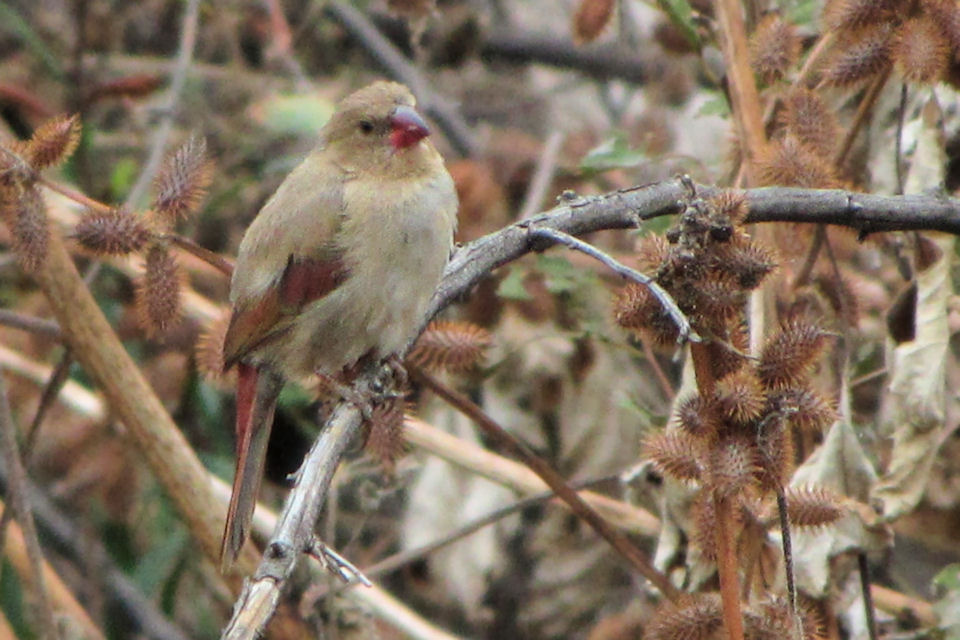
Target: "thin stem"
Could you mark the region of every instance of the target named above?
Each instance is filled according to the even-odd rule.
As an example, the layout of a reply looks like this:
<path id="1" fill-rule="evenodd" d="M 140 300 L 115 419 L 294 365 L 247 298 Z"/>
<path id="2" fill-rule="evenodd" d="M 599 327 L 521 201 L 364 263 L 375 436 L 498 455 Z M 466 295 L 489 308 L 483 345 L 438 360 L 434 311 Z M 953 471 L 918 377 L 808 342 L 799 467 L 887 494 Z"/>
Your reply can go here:
<path id="1" fill-rule="evenodd" d="M 22 530 L 33 577 L 28 582 L 35 614 L 40 627 L 41 637 L 51 640 L 55 640 L 60 637 L 47 589 L 43 570 L 44 560 L 38 539 L 33 513 L 26 494 L 27 478 L 16 436 L 16 429 L 11 412 L 2 370 L 0 370 L 0 450 L 2 450 L 3 462 L 8 474 L 7 495 L 10 509 L 16 518 Z M 0 549 L 4 546 L 4 541 L 0 539 Z"/>
<path id="2" fill-rule="evenodd" d="M 176 64 L 173 70 L 166 103 L 160 116 L 160 123 L 156 128 L 147 160 L 136 182 L 130 191 L 125 203 L 128 208 L 135 208 L 159 169 L 163 158 L 167 140 L 172 131 L 174 116 L 191 62 L 198 31 L 199 0 L 187 0 L 183 18 Z"/>
<path id="3" fill-rule="evenodd" d="M 473 421 L 496 443 L 518 457 L 535 473 L 583 520 L 627 560 L 671 601 L 677 601 L 679 593 L 663 573 L 657 570 L 647 556 L 623 534 L 612 526 L 580 497 L 550 465 L 530 451 L 524 444 L 507 432 L 466 396 L 446 386 L 421 369 L 413 368 L 410 372 L 412 376 Z"/>
<path id="4" fill-rule="evenodd" d="M 191 254 L 209 264 L 218 270 L 226 276 L 231 278 L 234 268 L 233 263 L 219 254 L 203 247 L 187 237 L 172 233 L 162 234 L 162 238 L 167 240 L 179 248 Z"/>
<path id="5" fill-rule="evenodd" d="M 0 309 L 0 325 L 11 327 L 32 333 L 36 335 L 59 341 L 63 338 L 59 325 L 55 322 L 41 318 L 26 315 L 7 309 Z"/>
<path id="6" fill-rule="evenodd" d="M 880 93 L 890 76 L 889 70 L 877 77 L 869 87 L 861 100 L 856 113 L 838 152 L 834 162 L 837 167 L 841 167 L 845 161 L 859 132 L 867 118 Z"/>
<path id="7" fill-rule="evenodd" d="M 894 152 L 895 172 L 897 187 L 896 195 L 902 195 L 904 192 L 904 183 L 902 151 L 902 141 L 908 94 L 908 84 L 904 81 L 901 86 L 900 98 L 897 115 L 897 126 L 895 136 L 895 148 Z"/>
<path id="8" fill-rule="evenodd" d="M 871 591 L 869 566 L 867 557 L 865 552 L 862 551 L 857 553 L 858 565 L 861 587 L 868 633 L 870 640 L 878 640 L 878 633 L 873 600 L 873 596 Z"/>
<path id="9" fill-rule="evenodd" d="M 652 278 L 621 263 L 608 254 L 585 242 L 569 234 L 551 228 L 532 226 L 529 229 L 530 236 L 547 239 L 553 242 L 584 253 L 596 259 L 619 275 L 625 278 L 646 286 L 662 305 L 678 327 L 678 345 L 686 341 L 698 342 L 700 338 L 691 328 L 689 321 L 673 300 L 671 296 Z"/>
<path id="10" fill-rule="evenodd" d="M 736 552 L 734 537 L 734 525 L 733 502 L 727 497 L 721 496 L 719 491 L 714 491 L 712 497 L 715 506 L 716 522 L 717 565 L 723 610 L 724 624 L 728 637 L 732 640 L 743 640 L 744 636 L 743 623 L 739 597 L 740 591 Z"/>
<path id="11" fill-rule="evenodd" d="M 776 498 L 781 531 L 782 547 L 784 559 L 788 598 L 789 603 L 794 616 L 798 616 L 797 605 L 797 594 L 795 582 L 795 575 L 792 551 L 792 544 L 791 531 L 788 516 L 788 507 L 785 492 L 782 486 L 777 486 Z"/>
<path id="12" fill-rule="evenodd" d="M 108 205 L 94 199 L 80 192 L 41 176 L 37 181 L 49 189 L 58 193 L 92 210 L 102 212 L 109 212 L 113 209 Z"/>
<path id="13" fill-rule="evenodd" d="M 822 224 L 818 224 L 815 229 L 815 233 L 813 241 L 802 266 L 794 282 L 794 287 L 800 287 L 805 285 L 809 282 L 818 257 L 826 236 L 826 227 Z"/>

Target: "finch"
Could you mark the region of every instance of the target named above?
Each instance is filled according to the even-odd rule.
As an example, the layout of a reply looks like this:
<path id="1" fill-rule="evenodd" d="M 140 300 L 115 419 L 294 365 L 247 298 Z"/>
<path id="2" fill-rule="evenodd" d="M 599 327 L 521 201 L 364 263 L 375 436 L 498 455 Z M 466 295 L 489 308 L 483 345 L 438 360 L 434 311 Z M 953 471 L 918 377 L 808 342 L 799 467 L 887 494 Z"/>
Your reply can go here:
<path id="1" fill-rule="evenodd" d="M 260 211 L 242 239 L 231 283 L 232 316 L 224 343 L 225 370 L 237 365 L 236 470 L 221 550 L 221 568 L 233 565 L 246 539 L 256 502 L 276 400 L 284 380 L 299 380 L 316 373 L 331 379 L 363 358 L 382 359 L 398 353 L 417 333 L 452 249 L 458 203 L 454 185 L 406 86 L 390 82 L 376 82 L 344 98 L 319 134 L 319 144 L 284 181 Z"/>

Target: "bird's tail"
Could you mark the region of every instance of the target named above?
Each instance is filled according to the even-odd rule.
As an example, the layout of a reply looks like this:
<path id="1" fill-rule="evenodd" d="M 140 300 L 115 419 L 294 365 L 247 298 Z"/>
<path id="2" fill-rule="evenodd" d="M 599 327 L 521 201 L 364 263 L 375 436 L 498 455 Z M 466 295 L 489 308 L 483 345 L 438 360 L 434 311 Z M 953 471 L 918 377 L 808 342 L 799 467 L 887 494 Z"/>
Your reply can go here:
<path id="1" fill-rule="evenodd" d="M 263 471 L 276 401 L 282 386 L 282 380 L 270 372 L 241 362 L 238 366 L 238 380 L 236 402 L 236 466 L 231 498 L 220 553 L 221 571 L 225 572 L 236 560 L 248 535 Z"/>

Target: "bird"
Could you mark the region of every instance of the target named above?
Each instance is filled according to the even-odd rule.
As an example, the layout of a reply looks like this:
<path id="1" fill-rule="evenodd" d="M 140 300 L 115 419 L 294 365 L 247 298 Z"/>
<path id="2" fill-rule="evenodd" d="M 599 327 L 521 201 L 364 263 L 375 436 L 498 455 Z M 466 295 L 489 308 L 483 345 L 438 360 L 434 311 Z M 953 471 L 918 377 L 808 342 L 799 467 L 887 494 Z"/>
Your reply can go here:
<path id="1" fill-rule="evenodd" d="M 319 130 L 317 146 L 283 181 L 254 218 L 241 240 L 230 287 L 231 316 L 224 340 L 224 370 L 237 366 L 236 423 L 236 468 L 220 554 L 221 570 L 226 571 L 236 560 L 247 537 L 257 497 L 277 397 L 285 382 L 317 375 L 330 380 L 371 357 L 379 361 L 396 356 L 416 336 L 453 248 L 458 201 L 454 184 L 406 85 L 380 80 L 350 94 L 339 103 L 327 123 Z"/>

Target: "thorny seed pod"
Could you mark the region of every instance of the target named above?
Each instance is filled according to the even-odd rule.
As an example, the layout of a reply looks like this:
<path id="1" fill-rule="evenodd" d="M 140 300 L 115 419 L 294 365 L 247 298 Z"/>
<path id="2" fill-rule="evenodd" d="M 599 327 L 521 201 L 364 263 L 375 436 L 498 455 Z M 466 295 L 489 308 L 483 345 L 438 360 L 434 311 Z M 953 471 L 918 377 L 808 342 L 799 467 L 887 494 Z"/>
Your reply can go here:
<path id="1" fill-rule="evenodd" d="M 795 527 L 821 527 L 834 523 L 842 517 L 843 511 L 840 505 L 840 498 L 822 487 L 786 487 L 785 494 L 788 520 Z"/>
<path id="2" fill-rule="evenodd" d="M 198 370 L 207 380 L 214 381 L 220 380 L 224 373 L 224 343 L 230 320 L 231 314 L 228 312 L 213 320 L 200 334 L 196 342 L 194 353 Z"/>
<path id="3" fill-rule="evenodd" d="M 906 21 L 898 30 L 893 50 L 893 56 L 896 66 L 906 81 L 923 84 L 933 84 L 945 79 L 950 62 L 951 50 L 949 39 L 942 26 L 929 16 L 922 16 Z"/>
<path id="4" fill-rule="evenodd" d="M 21 187 L 12 187 L 4 191 L 10 192 L 3 195 L 3 201 L 0 205 L 0 210 L 10 230 L 13 248 L 23 269 L 28 272 L 33 272 L 42 264 L 47 254 L 49 242 L 49 229 L 45 205 L 38 187 L 30 185 Z"/>
<path id="5" fill-rule="evenodd" d="M 718 593 L 687 595 L 678 604 L 667 601 L 656 611 L 645 629 L 644 640 L 709 640 L 722 631 L 723 620 L 722 615 L 722 604 Z"/>
<path id="6" fill-rule="evenodd" d="M 819 158 L 830 158 L 834 156 L 839 135 L 839 128 L 834 111 L 828 108 L 819 93 L 803 87 L 792 87 L 783 98 L 783 109 L 779 115 L 780 124 L 788 134 L 792 134 L 796 139 L 816 153 Z"/>
<path id="7" fill-rule="evenodd" d="M 895 17 L 898 5 L 903 4 L 901 0 L 829 0 L 824 8 L 823 17 L 825 24 L 831 29 L 841 29 L 848 30 L 889 21 Z"/>
<path id="8" fill-rule="evenodd" d="M 886 24 L 864 29 L 849 38 L 844 38 L 840 44 L 836 45 L 824 71 L 824 79 L 830 84 L 837 86 L 849 86 L 876 76 L 887 71 L 892 63 L 893 30 Z"/>
<path id="9" fill-rule="evenodd" d="M 137 306 L 142 325 L 150 336 L 156 336 L 165 332 L 179 317 L 181 309 L 180 288 L 181 275 L 175 260 L 166 247 L 160 244 L 153 244 L 147 251 L 145 265 L 145 273 L 139 284 L 137 291 Z"/>
<path id="10" fill-rule="evenodd" d="M 760 153 L 756 163 L 757 178 L 760 184 L 766 186 L 792 186 L 808 188 L 836 188 L 840 186 L 840 180 L 831 161 L 818 155 L 812 148 L 805 146 L 794 134 L 788 134 L 784 138 L 770 142 Z"/>
<path id="11" fill-rule="evenodd" d="M 658 433 L 645 440 L 642 445 L 643 457 L 651 460 L 655 469 L 662 474 L 681 481 L 695 482 L 700 480 L 703 470 L 697 454 L 700 448 L 698 440 L 686 430 L 676 430 L 675 431 Z"/>
<path id="12" fill-rule="evenodd" d="M 783 77 L 799 58 L 801 42 L 793 25 L 785 21 L 779 14 L 771 13 L 764 17 L 757 26 L 750 39 L 750 63 L 754 71 L 767 85 Z"/>
<path id="13" fill-rule="evenodd" d="M 779 331 L 769 338 L 762 350 L 758 369 L 759 377 L 767 388 L 780 388 L 796 385 L 805 380 L 811 366 L 826 346 L 829 335 L 814 324 L 801 320 L 792 320 L 784 323 Z"/>
<path id="14" fill-rule="evenodd" d="M 112 209 L 107 212 L 88 210 L 78 222 L 72 235 L 82 247 L 96 254 L 103 255 L 124 255 L 141 250 L 152 237 L 151 231 L 140 219 L 124 209 Z"/>
<path id="15" fill-rule="evenodd" d="M 24 156 L 33 169 L 39 171 L 58 164 L 73 153 L 80 140 L 80 123 L 79 116 L 75 114 L 70 116 L 61 116 L 48 121 L 35 130 L 25 149 Z"/>
<path id="16" fill-rule="evenodd" d="M 661 346 L 676 345 L 678 330 L 676 324 L 659 302 L 646 286 L 635 283 L 631 283 L 622 289 L 614 302 L 614 316 L 617 323 L 622 327 L 636 332 L 649 339 L 655 344 Z"/>
<path id="17" fill-rule="evenodd" d="M 751 367 L 741 367 L 739 370 L 718 381 L 715 389 L 716 405 L 725 418 L 737 425 L 745 425 L 760 417 L 766 405 L 766 400 L 762 386 L 756 376 Z"/>
<path id="18" fill-rule="evenodd" d="M 153 206 L 154 212 L 161 218 L 173 222 L 193 212 L 200 204 L 213 177 L 213 166 L 206 156 L 206 144 L 204 138 L 192 137 L 166 159 L 156 179 L 156 189 L 157 193 Z"/>
<path id="19" fill-rule="evenodd" d="M 724 497 L 731 497 L 750 492 L 757 487 L 757 477 L 760 470 L 756 447 L 751 437 L 733 436 L 725 436 L 712 445 L 703 482 L 704 488 L 708 494 L 712 492 Z"/>
<path id="20" fill-rule="evenodd" d="M 485 351 L 492 343 L 492 335 L 482 327 L 466 322 L 444 321 L 431 322 L 417 341 L 407 358 L 412 364 L 434 371 L 446 371 L 452 373 L 461 373 L 476 367 L 482 359 Z"/>
<path id="21" fill-rule="evenodd" d="M 406 448 L 403 427 L 405 403 L 402 398 L 392 397 L 374 407 L 370 419 L 365 447 L 376 458 L 381 462 L 386 469 L 392 471 L 396 462 L 405 452 Z"/>
<path id="22" fill-rule="evenodd" d="M 802 387 L 792 387 L 769 392 L 767 396 L 768 411 L 774 411 L 787 416 L 788 423 L 806 433 L 821 433 L 838 417 L 835 407 L 821 395 L 814 390 Z"/>

